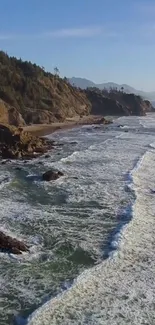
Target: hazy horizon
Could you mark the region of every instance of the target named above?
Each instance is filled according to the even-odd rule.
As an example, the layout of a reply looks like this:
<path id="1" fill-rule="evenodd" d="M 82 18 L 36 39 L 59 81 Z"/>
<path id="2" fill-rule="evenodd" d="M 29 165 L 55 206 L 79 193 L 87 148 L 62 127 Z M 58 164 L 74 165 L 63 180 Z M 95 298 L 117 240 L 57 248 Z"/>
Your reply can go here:
<path id="1" fill-rule="evenodd" d="M 85 79 L 85 80 L 93 82 L 93 83 L 98 85 L 110 83 L 114 83 L 120 85 L 120 86 L 123 85 L 129 86 L 135 89 L 136 90 L 144 91 L 145 92 L 155 92 L 155 86 L 154 89 L 146 91 L 148 90 L 144 89 L 141 89 L 137 87 L 134 87 L 133 85 L 125 83 L 126 82 L 119 83 L 116 81 L 112 80 L 102 81 L 104 82 L 100 81 L 100 82 L 92 80 L 91 78 L 91 80 L 87 78 L 79 76 L 71 76 L 67 77 L 70 79 L 74 78 L 81 79 Z"/>
<path id="2" fill-rule="evenodd" d="M 27 1 L 22 3 L 16 0 L 12 3 L 8 0 L 1 0 L 1 8 L 0 15 L 1 21 L 0 38 L 1 50 L 5 51 L 12 56 L 20 57 L 24 60 L 29 60 L 37 64 L 45 67 L 45 69 L 52 72 L 54 67 L 58 67 L 62 76 L 87 78 L 97 84 L 101 83 L 114 82 L 120 84 L 126 84 L 143 91 L 155 91 L 154 57 L 155 47 L 155 25 L 154 21 L 155 15 L 155 2 L 152 0 L 132 0 L 126 4 L 123 0 L 114 1 L 116 0 L 86 0 L 83 4 L 82 0 L 73 3 L 69 0 L 64 1 L 60 0 L 55 1 L 45 0 L 44 3 L 40 0 Z"/>

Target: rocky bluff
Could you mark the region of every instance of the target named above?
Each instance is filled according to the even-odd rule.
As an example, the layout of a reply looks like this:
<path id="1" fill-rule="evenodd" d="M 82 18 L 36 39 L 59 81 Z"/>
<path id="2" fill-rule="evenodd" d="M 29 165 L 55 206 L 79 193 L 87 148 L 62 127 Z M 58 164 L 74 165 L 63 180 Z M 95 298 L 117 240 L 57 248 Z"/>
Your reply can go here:
<path id="1" fill-rule="evenodd" d="M 38 66 L 27 61 L 23 61 L 14 57 L 10 57 L 2 51 L 0 51 L 0 123 L 18 126 L 28 124 L 45 124 L 56 122 L 63 121 L 67 118 L 92 114 L 109 115 L 143 115 L 148 111 L 152 110 L 152 107 L 149 101 L 145 101 L 139 96 L 132 94 L 126 94 L 122 91 L 117 91 L 116 89 L 106 90 L 100 90 L 96 88 L 92 88 L 84 90 L 72 86 L 66 78 L 60 78 L 58 74 L 53 74 L 45 71 L 45 69 Z"/>

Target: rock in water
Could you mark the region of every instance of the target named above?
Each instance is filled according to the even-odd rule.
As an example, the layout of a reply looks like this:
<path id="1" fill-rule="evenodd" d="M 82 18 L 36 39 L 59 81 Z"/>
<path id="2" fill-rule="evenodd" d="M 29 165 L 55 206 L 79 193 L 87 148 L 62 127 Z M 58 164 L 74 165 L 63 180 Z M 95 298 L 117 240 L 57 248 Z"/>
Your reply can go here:
<path id="1" fill-rule="evenodd" d="M 55 180 L 59 178 L 64 175 L 63 173 L 59 171 L 58 172 L 56 171 L 50 170 L 46 172 L 42 175 L 42 179 L 45 181 L 48 181 Z"/>
<path id="2" fill-rule="evenodd" d="M 0 230 L 0 249 L 8 253 L 18 254 L 22 254 L 22 252 L 28 252 L 29 250 L 27 246 L 22 242 L 16 239 L 6 235 L 2 232 Z"/>

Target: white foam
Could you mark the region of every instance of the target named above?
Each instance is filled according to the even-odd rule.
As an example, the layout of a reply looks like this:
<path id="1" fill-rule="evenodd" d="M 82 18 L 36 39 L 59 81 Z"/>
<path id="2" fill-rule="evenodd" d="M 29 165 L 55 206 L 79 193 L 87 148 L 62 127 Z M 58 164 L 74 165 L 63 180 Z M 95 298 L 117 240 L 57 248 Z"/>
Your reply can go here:
<path id="1" fill-rule="evenodd" d="M 72 288 L 48 302 L 36 311 L 28 320 L 28 325 L 49 325 L 53 324 L 72 325 L 82 324 L 97 325 L 118 325 L 135 324 L 133 325 L 154 324 L 155 316 L 154 300 L 155 290 L 155 273 L 154 269 L 155 261 L 155 218 L 155 195 L 149 190 L 154 188 L 155 180 L 155 152 L 150 150 L 145 154 L 140 162 L 134 169 L 132 173 L 133 185 L 136 196 L 136 200 L 133 207 L 133 217 L 129 224 L 124 227 L 119 244 L 119 249 L 113 257 L 103 262 L 99 265 L 85 272 L 77 278 Z M 116 246 L 119 239 L 117 236 L 116 241 Z"/>
<path id="2" fill-rule="evenodd" d="M 122 209 L 133 202 L 132 191 L 124 192 L 124 185 L 129 186 L 129 172 L 132 168 L 135 161 L 148 149 L 148 145 L 154 141 L 154 134 L 142 134 L 136 135 L 131 132 L 126 133 L 116 127 L 115 122 L 106 133 L 101 130 L 88 131 L 81 129 L 55 135 L 59 141 L 66 139 L 66 143 L 62 148 L 60 155 L 53 155 L 52 160 L 41 158 L 45 166 L 37 165 L 39 159 L 29 162 L 23 168 L 25 172 L 18 173 L 6 165 L 0 174 L 4 177 L 4 170 L 11 169 L 10 176 L 13 181 L 1 189 L 0 211 L 1 226 L 31 246 L 30 254 L 25 254 L 13 261 L 9 256 L 0 255 L 1 269 L 0 279 L 1 289 L 0 305 L 4 307 L 0 316 L 5 318 L 9 314 L 13 315 L 15 309 L 20 311 L 19 301 L 26 310 L 35 304 L 39 305 L 49 293 L 54 295 L 61 290 L 61 279 L 73 277 L 85 268 L 73 263 L 74 270 L 66 267 L 67 259 L 57 254 L 57 250 L 61 249 L 66 241 L 73 249 L 78 247 L 96 261 L 100 262 L 103 255 L 103 248 L 107 241 L 107 234 L 112 231 L 121 218 L 121 213 L 126 214 Z M 121 244 L 124 240 L 124 235 L 126 228 L 124 223 L 124 229 L 113 238 L 112 249 L 118 249 L 118 254 L 111 254 L 109 262 L 104 263 L 104 268 L 100 269 L 101 265 L 82 273 L 71 290 L 66 293 L 68 298 L 65 304 L 66 295 L 60 296 L 54 300 L 54 309 L 49 312 L 52 307 L 52 303 L 47 306 L 47 315 L 42 314 L 42 320 L 39 324 L 53 323 L 82 324 L 87 320 L 87 325 L 93 321 L 88 318 L 94 317 L 94 324 L 103 323 L 103 319 L 100 315 L 105 293 L 105 282 L 111 274 L 113 280 L 115 270 L 113 266 L 122 249 Z M 52 167 L 63 171 L 65 176 L 54 182 L 39 182 L 35 175 L 44 173 L 44 167 Z M 133 125 L 139 128 L 139 120 L 135 118 L 124 118 L 121 122 L 125 125 Z M 67 143 L 74 140 L 79 142 L 76 146 L 68 146 Z M 152 187 L 145 189 L 145 195 L 150 195 Z M 67 164 L 63 159 L 71 156 L 71 163 Z M 59 267 L 59 271 L 55 273 L 55 263 Z M 98 308 L 98 321 L 95 312 L 94 308 Z M 106 315 L 110 312 L 105 303 Z M 112 290 L 109 279 L 108 291 Z M 97 282 L 97 294 L 94 286 Z M 87 290 L 90 297 L 87 302 Z M 74 149 L 77 153 L 72 156 Z M 95 314 L 91 317 L 91 310 Z M 11 295 L 13 302 L 9 301 Z M 31 175 L 30 179 L 25 175 Z M 1 320 L 4 324 L 8 322 Z M 107 275 L 105 278 L 104 271 Z"/>
<path id="3" fill-rule="evenodd" d="M 122 126 L 119 127 L 122 129 L 126 129 L 130 128 L 126 125 Z"/>
<path id="4" fill-rule="evenodd" d="M 147 116 L 143 117 L 141 117 L 139 118 L 140 124 L 141 125 L 144 127 L 142 128 L 155 129 L 154 118 L 154 114 L 148 113 Z"/>

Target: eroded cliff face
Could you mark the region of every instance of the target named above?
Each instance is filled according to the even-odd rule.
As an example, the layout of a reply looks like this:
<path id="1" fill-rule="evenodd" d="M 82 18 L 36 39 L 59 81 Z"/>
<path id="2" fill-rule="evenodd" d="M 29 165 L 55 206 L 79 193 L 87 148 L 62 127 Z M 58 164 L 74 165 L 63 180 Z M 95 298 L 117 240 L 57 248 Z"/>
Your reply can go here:
<path id="1" fill-rule="evenodd" d="M 13 120 L 9 123 L 18 124 L 19 116 L 15 116 L 17 111 L 22 117 L 26 123 L 49 123 L 57 121 L 61 121 L 68 117 L 72 117 L 76 115 L 86 115 L 90 113 L 91 105 L 84 92 L 72 87 L 66 78 L 62 79 L 58 75 L 54 75 L 46 72 L 38 66 L 29 62 L 24 62 L 13 57 L 10 57 L 2 51 L 0 53 L 0 99 L 3 100 L 3 110 L 1 116 L 1 122 L 4 120 L 8 121 L 6 115 L 6 109 L 10 109 L 9 116 Z"/>
<path id="2" fill-rule="evenodd" d="M 146 111 L 151 111 L 152 107 L 149 101 L 143 101 L 140 96 L 137 96 L 133 94 L 126 94 L 121 91 L 111 90 L 110 92 L 93 88 L 85 90 L 78 89 L 70 85 L 66 78 L 62 79 L 58 75 L 54 75 L 45 71 L 37 65 L 30 62 L 24 62 L 13 57 L 10 57 L 0 50 L 0 123 L 9 124 L 18 126 L 26 124 L 46 124 L 59 121 L 63 121 L 67 118 L 73 117 L 77 115 L 82 116 L 90 114 L 111 115 L 144 115 Z"/>
<path id="3" fill-rule="evenodd" d="M 144 115 L 148 112 L 154 111 L 152 105 L 149 101 L 145 100 L 144 100 L 139 96 L 132 94 L 127 94 L 121 91 L 118 91 L 114 90 L 110 92 L 97 89 L 90 88 L 85 91 L 87 97 L 91 103 L 92 107 L 91 110 L 92 114 L 105 115 L 136 115 L 140 116 Z"/>
<path id="4" fill-rule="evenodd" d="M 0 123 L 13 125 L 17 126 L 21 126 L 25 125 L 25 122 L 22 116 L 16 108 L 11 106 L 0 99 Z"/>

